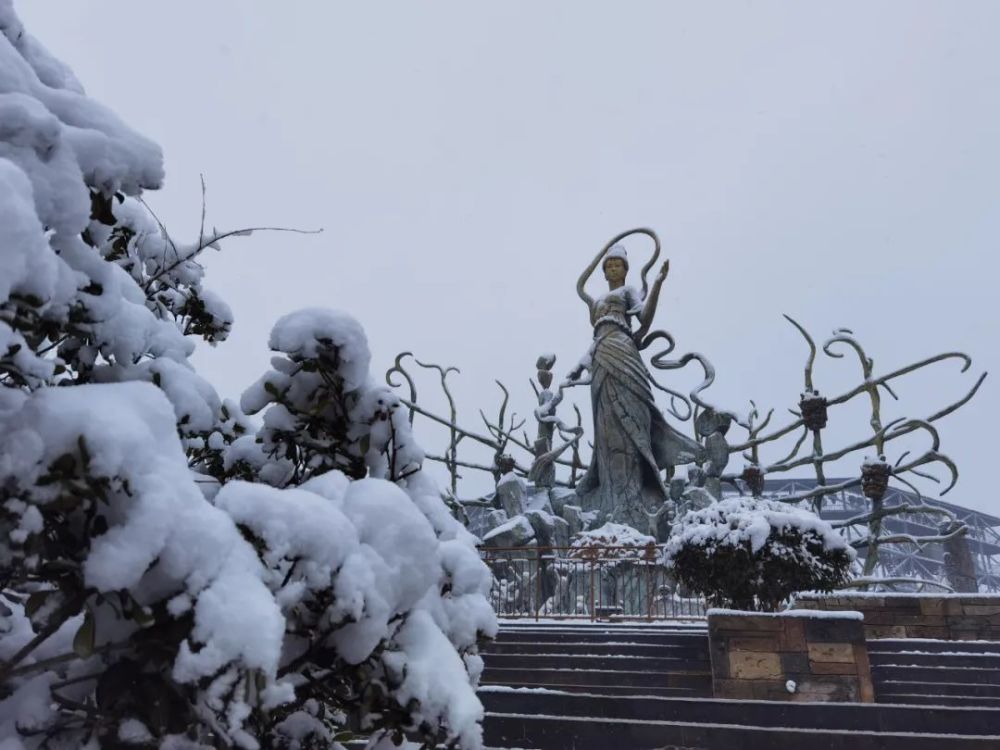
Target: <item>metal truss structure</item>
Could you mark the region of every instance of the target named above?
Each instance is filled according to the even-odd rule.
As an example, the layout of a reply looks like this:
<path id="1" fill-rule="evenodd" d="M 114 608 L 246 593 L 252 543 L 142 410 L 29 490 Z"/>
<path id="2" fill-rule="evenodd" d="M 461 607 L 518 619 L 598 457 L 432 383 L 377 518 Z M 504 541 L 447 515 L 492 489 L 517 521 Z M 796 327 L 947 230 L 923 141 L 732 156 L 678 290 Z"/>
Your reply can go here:
<path id="1" fill-rule="evenodd" d="M 979 591 L 1000 594 L 1000 517 L 928 497 L 919 497 L 912 492 L 890 487 L 884 498 L 886 507 L 916 502 L 941 508 L 954 514 L 968 528 L 965 537 L 973 559 Z M 945 548 L 940 544 L 929 544 L 920 548 L 910 545 L 887 546 L 880 553 L 876 575 L 887 579 L 910 578 L 947 582 L 944 566 Z M 884 531 L 888 534 L 908 534 L 922 538 L 939 533 L 941 515 L 913 512 L 905 515 L 887 516 Z M 832 522 L 842 521 L 866 510 L 869 502 L 857 487 L 826 496 L 820 516 Z M 807 478 L 776 478 L 765 481 L 764 495 L 776 499 L 806 493 L 816 486 L 816 480 Z M 863 530 L 846 527 L 843 531 L 848 538 L 859 535 Z M 857 552 L 863 561 L 867 550 L 862 546 Z M 832 479 L 828 482 L 835 485 L 842 480 Z"/>

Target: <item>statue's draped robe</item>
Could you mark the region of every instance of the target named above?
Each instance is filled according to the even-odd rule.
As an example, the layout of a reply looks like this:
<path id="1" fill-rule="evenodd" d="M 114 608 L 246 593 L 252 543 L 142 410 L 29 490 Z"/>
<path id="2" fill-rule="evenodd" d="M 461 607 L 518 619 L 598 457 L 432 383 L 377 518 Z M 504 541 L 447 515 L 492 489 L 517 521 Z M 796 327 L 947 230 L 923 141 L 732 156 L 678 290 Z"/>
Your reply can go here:
<path id="1" fill-rule="evenodd" d="M 649 375 L 632 337 L 629 318 L 641 304 L 641 299 L 633 287 L 622 287 L 611 292 L 596 302 L 595 330 L 590 369 L 592 377 L 591 391 L 594 422 L 593 453 L 590 467 L 576 489 L 586 510 L 598 510 L 604 519 L 630 525 L 645 533 L 650 532 L 649 513 L 655 513 L 663 502 L 668 501 L 668 492 L 660 473 L 664 468 L 693 462 L 704 451 L 699 444 L 668 425 L 654 401 Z"/>

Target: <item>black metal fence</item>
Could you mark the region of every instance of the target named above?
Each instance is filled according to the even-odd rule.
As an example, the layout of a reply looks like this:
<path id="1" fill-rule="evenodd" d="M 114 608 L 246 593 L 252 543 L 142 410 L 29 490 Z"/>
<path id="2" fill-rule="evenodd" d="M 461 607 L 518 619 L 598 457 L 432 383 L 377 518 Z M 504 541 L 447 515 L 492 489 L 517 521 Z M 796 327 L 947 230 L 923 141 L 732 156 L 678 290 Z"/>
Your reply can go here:
<path id="1" fill-rule="evenodd" d="M 509 618 L 612 619 L 641 620 L 688 619 L 704 618 L 705 604 L 700 598 L 684 596 L 659 560 L 661 549 L 650 546 L 488 548 L 480 551 L 494 578 L 489 597 L 498 616 Z"/>

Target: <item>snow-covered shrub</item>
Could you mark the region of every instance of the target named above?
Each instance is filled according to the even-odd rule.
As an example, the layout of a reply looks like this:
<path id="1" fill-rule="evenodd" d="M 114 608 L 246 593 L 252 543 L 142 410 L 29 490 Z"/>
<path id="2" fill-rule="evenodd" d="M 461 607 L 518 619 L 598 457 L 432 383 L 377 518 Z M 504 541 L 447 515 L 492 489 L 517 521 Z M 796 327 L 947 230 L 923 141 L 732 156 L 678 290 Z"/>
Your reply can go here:
<path id="1" fill-rule="evenodd" d="M 8 0 L 0 0 L 0 571 L 0 735 L 13 744 L 79 747 L 90 738 L 106 744 L 125 736 L 143 745 L 185 732 L 204 739 L 253 745 L 243 725 L 251 709 L 290 695 L 277 676 L 285 629 L 280 608 L 263 581 L 264 569 L 229 517 L 206 501 L 188 466 L 201 460 L 184 454 L 226 421 L 219 397 L 186 361 L 194 346 L 189 334 L 220 340 L 228 328 L 228 310 L 201 287 L 201 271 L 185 250 L 176 248 L 133 195 L 158 186 L 164 175 L 159 147 L 130 130 L 110 111 L 86 97 L 73 75 L 24 31 Z M 212 315 L 184 306 L 179 297 L 207 300 Z M 220 682 L 252 684 L 255 691 L 220 689 Z M 236 418 L 225 428 L 236 436 Z"/>
<path id="2" fill-rule="evenodd" d="M 8 0 L 0 0 L 0 343 L 0 385 L 26 389 L 75 383 L 145 381 L 158 385 L 169 398 L 192 465 L 207 472 L 219 467 L 218 450 L 241 433 L 239 414 L 224 407 L 214 389 L 195 372 L 188 361 L 197 336 L 213 344 L 226 338 L 233 320 L 229 308 L 203 285 L 203 270 L 197 256 L 218 239 L 214 232 L 189 245 L 175 242 L 138 198 L 142 190 L 158 188 L 164 176 L 160 148 L 127 127 L 110 111 L 87 97 L 71 72 L 51 56 L 24 29 Z"/>
<path id="3" fill-rule="evenodd" d="M 394 400 L 367 385 L 367 361 L 336 371 L 350 380 L 344 465 L 314 459 L 339 454 L 309 437 L 323 419 L 298 435 L 303 465 L 284 480 L 258 484 L 258 467 L 297 459 L 297 451 L 265 455 L 236 404 L 224 402 L 187 362 L 198 336 L 212 344 L 225 338 L 232 321 L 227 306 L 204 289 L 198 255 L 219 237 L 214 231 L 189 247 L 176 244 L 136 198 L 163 180 L 161 151 L 85 95 L 72 74 L 24 31 L 8 0 L 0 0 L 0 737 L 5 750 L 45 747 L 336 747 L 335 734 L 348 723 L 397 729 L 477 747 L 481 709 L 470 684 L 482 669 L 475 642 L 496 625 L 484 594 L 490 580 L 467 535 L 453 520 L 419 467 L 421 457 Z M 358 340 L 350 351 L 367 352 L 359 326 L 352 324 Z M 241 448 L 256 463 L 231 459 Z"/>
<path id="4" fill-rule="evenodd" d="M 307 309 L 282 317 L 271 332 L 272 368 L 244 393 L 241 405 L 251 415 L 263 411 L 261 429 L 234 442 L 226 458 L 231 473 L 257 482 L 230 480 L 214 501 L 231 515 L 260 553 L 270 585 L 286 616 L 289 654 L 295 667 L 297 691 L 333 714 L 345 714 L 365 728 L 417 734 L 429 742 L 459 737 L 465 746 L 474 744 L 482 709 L 472 690 L 483 665 L 477 651 L 479 638 L 495 631 L 495 619 L 486 597 L 491 579 L 475 548 L 475 540 L 449 512 L 436 485 L 421 469 L 423 458 L 401 404 L 391 390 L 372 381 L 368 371 L 370 356 L 365 336 L 357 321 L 338 311 Z"/>
<path id="5" fill-rule="evenodd" d="M 163 738 L 202 726 L 201 736 L 223 738 L 247 748 L 255 746 L 244 723 L 253 708 L 289 699 L 291 685 L 278 683 L 285 625 L 280 608 L 264 582 L 265 570 L 228 515 L 205 500 L 191 477 L 168 400 L 150 384 L 132 383 L 42 389 L 30 395 L 3 388 L 0 420 L 1 547 L 6 616 L 0 648 L 2 692 L 0 734 L 58 738 L 70 747 L 89 734 L 107 741 L 126 726 L 142 726 L 151 738 Z"/>
<path id="6" fill-rule="evenodd" d="M 830 525 L 811 512 L 774 501 L 741 497 L 724 500 L 702 509 L 687 512 L 678 520 L 666 545 L 665 560 L 679 582 L 694 592 L 705 596 L 711 605 L 740 609 L 774 611 L 793 593 L 806 590 L 828 591 L 848 580 L 855 552 Z"/>

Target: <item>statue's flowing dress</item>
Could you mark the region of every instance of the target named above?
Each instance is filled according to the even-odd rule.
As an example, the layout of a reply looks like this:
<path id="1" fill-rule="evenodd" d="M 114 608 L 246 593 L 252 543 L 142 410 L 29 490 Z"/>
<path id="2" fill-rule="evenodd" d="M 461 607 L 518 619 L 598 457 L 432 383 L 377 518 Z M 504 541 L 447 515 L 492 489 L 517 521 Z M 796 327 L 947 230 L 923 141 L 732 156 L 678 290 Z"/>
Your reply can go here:
<path id="1" fill-rule="evenodd" d="M 669 425 L 655 404 L 648 372 L 633 341 L 629 317 L 642 303 L 635 289 L 626 286 L 612 291 L 597 301 L 590 369 L 592 377 L 591 392 L 594 421 L 593 454 L 590 467 L 576 489 L 585 510 L 598 510 L 603 519 L 631 525 L 645 534 L 650 529 L 647 513 L 653 513 L 669 496 L 660 475 L 661 469 L 695 461 L 704 450 L 701 446 Z"/>

